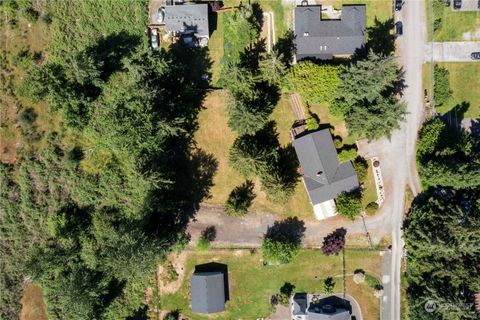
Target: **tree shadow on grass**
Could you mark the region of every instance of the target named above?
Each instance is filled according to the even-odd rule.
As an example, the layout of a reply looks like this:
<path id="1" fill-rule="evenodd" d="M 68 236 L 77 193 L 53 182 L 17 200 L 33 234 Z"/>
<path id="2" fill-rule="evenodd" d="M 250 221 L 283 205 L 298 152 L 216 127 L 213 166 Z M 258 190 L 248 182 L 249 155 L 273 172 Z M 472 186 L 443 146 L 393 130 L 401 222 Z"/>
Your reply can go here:
<path id="1" fill-rule="evenodd" d="M 286 219 L 279 221 L 275 221 L 273 225 L 268 228 L 265 237 L 273 239 L 286 238 L 296 245 L 300 245 L 305 233 L 306 228 L 304 222 L 300 220 L 296 217 L 290 217 Z"/>
<path id="2" fill-rule="evenodd" d="M 283 36 L 278 39 L 277 43 L 273 46 L 273 50 L 278 52 L 279 56 L 281 57 L 281 61 L 288 67 L 292 64 L 293 58 L 296 52 L 295 37 L 293 30 L 288 30 Z"/>
<path id="3" fill-rule="evenodd" d="M 379 21 L 375 16 L 374 25 L 367 28 L 367 42 L 366 47 L 368 51 L 371 50 L 378 54 L 389 55 L 394 52 L 395 48 L 394 42 L 395 38 L 392 33 L 392 31 L 394 24 L 393 19 L 389 19 L 385 21 Z"/>

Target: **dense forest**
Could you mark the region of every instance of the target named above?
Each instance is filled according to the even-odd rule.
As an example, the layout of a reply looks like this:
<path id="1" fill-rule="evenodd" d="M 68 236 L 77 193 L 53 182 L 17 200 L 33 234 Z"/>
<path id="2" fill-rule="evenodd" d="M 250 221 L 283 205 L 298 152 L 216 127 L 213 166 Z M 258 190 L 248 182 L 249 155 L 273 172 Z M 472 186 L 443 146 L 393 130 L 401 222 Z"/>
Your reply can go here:
<path id="1" fill-rule="evenodd" d="M 14 46 L 9 44 L 1 53 L 2 69 L 2 108 L 14 106 L 17 111 L 10 124 L 22 132 L 15 160 L 0 164 L 0 228 L 1 282 L 0 319 L 14 319 L 18 316 L 20 296 L 29 279 L 40 284 L 44 290 L 50 319 L 123 319 L 144 314 L 145 289 L 154 276 L 157 265 L 169 251 L 184 244 L 187 239 L 184 232 L 188 209 L 207 195 L 214 160 L 193 145 L 192 135 L 197 126 L 196 119 L 208 84 L 203 80 L 210 64 L 207 50 L 198 48 L 178 48 L 173 45 L 166 50 L 150 51 L 144 32 L 147 16 L 148 1 L 109 2 L 105 1 L 26 1 L 4 1 L 1 8 L 6 18 L 0 27 L 22 38 L 21 28 L 27 23 L 42 27 L 48 40 L 42 52 L 32 51 L 25 37 Z M 54 125 L 44 126 L 39 119 L 51 121 Z"/>
<path id="2" fill-rule="evenodd" d="M 439 117 L 425 121 L 419 135 L 417 155 L 418 168 L 425 191 L 414 200 L 405 224 L 405 237 L 408 253 L 407 268 L 409 315 L 411 319 L 433 319 L 450 320 L 479 319 L 474 310 L 474 294 L 480 293 L 480 184 L 480 143 L 467 132 L 460 132 L 444 123 Z M 426 302 L 434 302 L 436 309 L 432 312 L 425 312 Z"/>

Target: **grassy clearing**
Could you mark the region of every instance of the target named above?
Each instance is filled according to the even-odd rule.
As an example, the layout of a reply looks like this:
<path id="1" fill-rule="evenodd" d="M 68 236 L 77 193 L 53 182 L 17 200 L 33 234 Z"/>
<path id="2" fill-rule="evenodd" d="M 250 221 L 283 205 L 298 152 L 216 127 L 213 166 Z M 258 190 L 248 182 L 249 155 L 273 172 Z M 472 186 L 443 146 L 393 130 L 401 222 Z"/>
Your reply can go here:
<path id="1" fill-rule="evenodd" d="M 454 11 L 448 7 L 444 7 L 436 13 L 434 13 L 435 18 L 440 18 L 442 22 L 440 27 L 434 32 L 433 37 L 434 41 L 444 42 L 445 41 L 479 40 L 479 37 L 475 37 L 475 33 L 480 27 L 480 12 Z M 426 9 L 427 11 L 427 27 L 430 35 L 431 22 L 430 11 L 430 1 L 427 1 Z"/>
<path id="2" fill-rule="evenodd" d="M 462 117 L 467 118 L 472 117 L 476 118 L 480 117 L 480 90 L 477 89 L 480 84 L 480 80 L 479 76 L 480 72 L 480 64 L 466 62 L 464 63 L 437 63 L 442 67 L 448 69 L 449 73 L 450 85 L 453 92 L 452 98 L 444 105 L 436 108 L 436 112 L 445 113 L 451 110 L 460 104 L 465 103 L 469 105 L 468 109 Z"/>
<path id="3" fill-rule="evenodd" d="M 190 253 L 185 268 L 186 276 L 179 291 L 175 294 L 163 296 L 161 300 L 163 309 L 178 309 L 191 319 L 255 319 L 268 316 L 272 311 L 269 305 L 269 299 L 272 294 L 278 293 L 280 288 L 285 282 L 289 282 L 295 286 L 295 290 L 315 293 L 323 293 L 323 280 L 330 275 L 335 278 L 335 285 L 334 292 L 340 292 L 344 289 L 341 278 L 342 270 L 342 256 L 334 256 L 326 257 L 318 250 L 302 250 L 297 258 L 291 264 L 272 267 L 263 267 L 261 253 L 251 253 L 247 250 L 240 250 L 230 251 L 224 250 L 199 253 Z M 202 316 L 191 313 L 189 305 L 190 294 L 189 289 L 189 279 L 195 265 L 213 261 L 228 265 L 229 286 L 230 300 L 226 305 L 226 311 L 217 315 Z M 358 300 L 365 320 L 379 319 L 379 300 L 373 296 L 373 289 L 366 284 L 357 285 L 353 283 L 351 275 L 355 269 L 361 268 L 379 278 L 378 270 L 380 270 L 381 258 L 377 251 L 357 250 L 346 250 L 346 257 L 347 278 L 346 291 Z"/>
<path id="4" fill-rule="evenodd" d="M 331 0 L 324 1 L 317 1 L 317 3 L 324 5 L 333 5 L 337 9 L 341 9 L 342 4 L 366 4 L 366 23 L 367 27 L 375 25 L 375 19 L 378 19 L 380 21 L 385 21 L 392 18 L 392 2 L 387 0 Z"/>
<path id="5" fill-rule="evenodd" d="M 22 308 L 20 316 L 20 320 L 48 320 L 46 312 L 46 307 L 45 303 L 43 299 L 43 294 L 42 289 L 38 286 L 34 284 L 29 284 L 25 289 L 21 302 Z"/>
<path id="6" fill-rule="evenodd" d="M 228 97 L 224 91 L 216 91 L 209 94 L 204 104 L 204 108 L 199 115 L 199 129 L 196 133 L 195 138 L 198 147 L 214 156 L 218 162 L 218 168 L 213 180 L 213 185 L 210 191 L 211 197 L 205 201 L 208 203 L 223 204 L 227 199 L 230 192 L 234 187 L 239 185 L 244 182 L 242 176 L 231 167 L 228 160 L 229 149 L 237 135 L 227 126 L 227 119 L 226 106 Z M 265 193 L 260 190 L 260 182 L 255 180 L 255 189 L 256 197 L 253 202 L 252 208 L 257 210 L 273 212 L 285 216 L 296 216 L 302 219 L 313 219 L 312 209 L 301 181 L 298 182 L 294 195 L 290 199 L 285 205 L 273 203 L 267 199 Z M 294 119 L 288 100 L 285 96 L 280 101 L 271 117 L 277 124 L 277 130 L 279 133 L 279 140 L 282 145 L 290 143 L 289 130 Z"/>

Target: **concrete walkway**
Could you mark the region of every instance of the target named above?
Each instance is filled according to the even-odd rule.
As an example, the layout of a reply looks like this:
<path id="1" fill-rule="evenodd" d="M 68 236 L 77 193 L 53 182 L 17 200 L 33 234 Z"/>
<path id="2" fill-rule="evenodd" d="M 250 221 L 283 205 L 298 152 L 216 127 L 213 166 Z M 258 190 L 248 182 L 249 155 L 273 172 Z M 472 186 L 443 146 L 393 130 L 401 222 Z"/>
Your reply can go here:
<path id="1" fill-rule="evenodd" d="M 434 62 L 480 62 L 480 60 L 472 60 L 470 56 L 472 52 L 480 52 L 480 41 L 467 41 L 463 42 L 435 42 L 427 44 L 425 50 L 425 61 L 428 62 L 432 61 L 432 57 Z"/>

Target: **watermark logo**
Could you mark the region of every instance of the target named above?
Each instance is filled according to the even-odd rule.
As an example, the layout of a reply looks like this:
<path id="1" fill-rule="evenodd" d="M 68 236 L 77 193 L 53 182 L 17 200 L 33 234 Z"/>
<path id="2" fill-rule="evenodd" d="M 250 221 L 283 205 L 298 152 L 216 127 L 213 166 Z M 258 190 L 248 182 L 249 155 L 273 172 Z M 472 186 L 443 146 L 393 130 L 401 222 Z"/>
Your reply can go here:
<path id="1" fill-rule="evenodd" d="M 437 305 L 436 305 L 435 301 L 429 300 L 425 303 L 424 308 L 427 312 L 432 313 L 437 309 Z"/>

